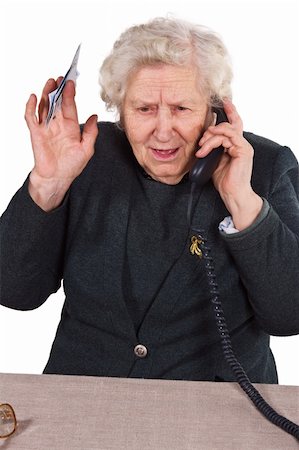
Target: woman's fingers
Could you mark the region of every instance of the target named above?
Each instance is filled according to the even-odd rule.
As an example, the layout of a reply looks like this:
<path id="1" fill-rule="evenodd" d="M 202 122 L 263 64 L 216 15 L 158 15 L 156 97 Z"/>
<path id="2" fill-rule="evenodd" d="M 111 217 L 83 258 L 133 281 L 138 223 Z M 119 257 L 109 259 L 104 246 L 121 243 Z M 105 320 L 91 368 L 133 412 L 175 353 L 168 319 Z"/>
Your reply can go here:
<path id="1" fill-rule="evenodd" d="M 38 118 L 37 120 L 36 113 L 37 99 L 35 95 L 36 94 L 31 94 L 26 104 L 25 114 L 25 118 L 28 128 L 30 129 L 35 125 L 38 123 Z"/>
<path id="2" fill-rule="evenodd" d="M 230 100 L 226 100 L 223 104 L 225 112 L 229 122 L 222 122 L 217 125 L 209 126 L 203 135 L 199 142 L 200 149 L 195 155 L 199 157 L 203 157 L 210 153 L 214 149 L 222 145 L 225 149 L 240 148 L 244 147 L 243 128 L 243 123 L 235 107 Z"/>
<path id="3" fill-rule="evenodd" d="M 73 81 L 69 80 L 66 84 L 63 91 L 62 98 L 62 110 L 63 116 L 65 119 L 69 119 L 78 122 L 78 118 L 76 104 L 74 99 L 75 95 L 75 85 Z"/>
<path id="4" fill-rule="evenodd" d="M 200 157 L 204 157 L 208 155 L 212 151 L 222 145 L 226 150 L 232 147 L 242 146 L 242 138 L 239 136 L 233 136 L 233 140 L 231 136 L 227 136 L 222 133 L 217 133 L 208 132 L 204 139 L 199 141 L 200 149 L 196 152 L 196 156 Z"/>
<path id="5" fill-rule="evenodd" d="M 63 76 L 59 76 L 56 80 L 56 87 L 58 88 L 60 85 L 64 77 Z"/>
<path id="6" fill-rule="evenodd" d="M 43 89 L 40 102 L 38 108 L 38 115 L 39 123 L 44 123 L 48 114 L 49 108 L 49 94 L 55 90 L 58 89 L 63 79 L 62 75 L 55 80 L 52 78 L 48 80 Z M 67 88 L 66 85 L 64 89 L 62 95 L 64 95 L 64 93 Z M 78 117 L 75 113 L 74 117 Z M 68 112 L 67 114 L 67 118 L 69 116 Z M 75 95 L 71 93 L 70 95 Z"/>
<path id="7" fill-rule="evenodd" d="M 47 116 L 49 107 L 49 99 L 48 97 L 49 93 L 56 89 L 56 84 L 55 80 L 51 78 L 46 83 L 42 92 L 41 99 L 38 108 L 38 113 L 39 123 L 40 123 L 44 122 Z"/>
<path id="8" fill-rule="evenodd" d="M 242 133 L 243 131 L 243 123 L 241 118 L 237 111 L 237 110 L 233 103 L 228 99 L 226 99 L 223 103 L 224 110 L 227 116 L 229 122 L 232 126 L 237 132 Z"/>
<path id="9" fill-rule="evenodd" d="M 59 76 L 56 81 L 52 78 L 48 80 L 43 89 L 40 101 L 38 107 L 38 115 L 36 115 L 37 99 L 33 93 L 26 104 L 25 117 L 28 127 L 32 126 L 34 124 L 45 124 L 49 109 L 49 94 L 58 88 L 63 80 L 63 76 Z M 76 122 L 78 125 L 78 119 L 77 110 L 74 97 L 75 97 L 75 86 L 73 81 L 67 81 L 67 82 L 63 89 L 62 96 L 62 101 L 61 108 L 57 110 L 56 118 L 60 120 L 69 119 Z"/>
<path id="10" fill-rule="evenodd" d="M 97 115 L 93 115 L 89 117 L 89 118 L 86 122 L 83 129 L 82 136 L 82 143 L 84 147 L 88 152 L 90 154 L 93 152 L 94 148 L 95 141 L 97 137 L 98 133 L 97 119 Z"/>

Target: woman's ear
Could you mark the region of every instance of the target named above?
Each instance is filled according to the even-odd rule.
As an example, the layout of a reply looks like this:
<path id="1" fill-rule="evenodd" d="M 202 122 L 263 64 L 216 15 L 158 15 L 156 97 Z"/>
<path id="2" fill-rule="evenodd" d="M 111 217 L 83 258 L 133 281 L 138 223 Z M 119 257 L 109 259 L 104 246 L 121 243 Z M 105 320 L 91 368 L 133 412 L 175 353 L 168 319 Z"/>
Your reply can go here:
<path id="1" fill-rule="evenodd" d="M 208 109 L 205 120 L 203 128 L 203 132 L 206 131 L 209 126 L 214 125 L 215 125 L 217 116 L 216 115 L 213 111 L 211 106 L 209 105 L 208 104 Z"/>

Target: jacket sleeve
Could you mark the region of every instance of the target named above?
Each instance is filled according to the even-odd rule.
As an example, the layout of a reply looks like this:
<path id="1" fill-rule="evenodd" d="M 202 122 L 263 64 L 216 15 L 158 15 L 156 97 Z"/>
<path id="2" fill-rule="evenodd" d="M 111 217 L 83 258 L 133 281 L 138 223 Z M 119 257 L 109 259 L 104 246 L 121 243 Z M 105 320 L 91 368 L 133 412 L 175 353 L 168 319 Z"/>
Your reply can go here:
<path id="1" fill-rule="evenodd" d="M 236 263 L 240 276 L 245 287 L 257 321 L 266 332 L 273 335 L 290 335 L 299 333 L 299 177 L 298 164 L 292 152 L 288 148 L 284 148 L 277 154 L 274 164 L 271 168 L 271 178 L 267 193 L 263 193 L 269 204 L 268 212 L 262 220 L 258 219 L 250 228 L 235 234 L 229 234 L 221 233 Z"/>
<path id="2" fill-rule="evenodd" d="M 0 220 L 1 274 L 0 304 L 8 307 L 21 310 L 30 310 L 38 307 L 53 293 L 59 289 L 61 283 L 64 251 L 64 239 L 67 217 L 67 197 L 60 207 L 51 212 L 45 212 L 34 203 L 28 192 L 28 178 L 23 186 L 14 196 Z"/>

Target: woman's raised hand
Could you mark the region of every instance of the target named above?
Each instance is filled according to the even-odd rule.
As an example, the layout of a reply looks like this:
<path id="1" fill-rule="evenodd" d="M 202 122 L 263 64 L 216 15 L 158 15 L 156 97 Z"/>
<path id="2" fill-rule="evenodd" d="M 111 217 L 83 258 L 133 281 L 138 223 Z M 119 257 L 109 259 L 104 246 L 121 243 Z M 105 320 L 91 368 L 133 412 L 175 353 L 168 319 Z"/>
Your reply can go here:
<path id="1" fill-rule="evenodd" d="M 29 192 L 33 200 L 45 211 L 49 211 L 59 206 L 71 184 L 82 171 L 94 153 L 94 145 L 98 132 L 96 115 L 92 115 L 85 124 L 81 135 L 75 101 L 75 86 L 72 80 L 67 82 L 62 95 L 62 105 L 47 126 L 46 121 L 49 107 L 48 94 L 57 88 L 62 80 L 61 76 L 57 81 L 50 78 L 44 87 L 38 109 L 38 115 L 36 114 L 37 102 L 37 97 L 33 93 L 29 99 L 26 106 L 25 119 L 30 132 L 35 164 L 29 178 Z"/>

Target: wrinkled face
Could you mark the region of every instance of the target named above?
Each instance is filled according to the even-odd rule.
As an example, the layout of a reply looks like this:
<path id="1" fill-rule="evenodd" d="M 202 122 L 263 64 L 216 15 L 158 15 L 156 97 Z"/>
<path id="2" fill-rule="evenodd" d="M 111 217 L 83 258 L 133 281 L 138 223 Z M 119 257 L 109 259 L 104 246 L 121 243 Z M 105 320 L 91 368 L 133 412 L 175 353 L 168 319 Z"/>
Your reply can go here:
<path id="1" fill-rule="evenodd" d="M 195 161 L 194 153 L 197 146 L 197 140 L 204 130 L 208 109 L 206 100 L 198 87 L 198 75 L 193 67 L 164 65 L 146 66 L 141 68 L 131 76 L 128 83 L 126 93 L 122 107 L 122 119 L 128 139 L 138 162 L 152 178 L 167 184 L 177 184 L 192 166 Z"/>

